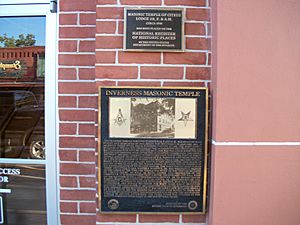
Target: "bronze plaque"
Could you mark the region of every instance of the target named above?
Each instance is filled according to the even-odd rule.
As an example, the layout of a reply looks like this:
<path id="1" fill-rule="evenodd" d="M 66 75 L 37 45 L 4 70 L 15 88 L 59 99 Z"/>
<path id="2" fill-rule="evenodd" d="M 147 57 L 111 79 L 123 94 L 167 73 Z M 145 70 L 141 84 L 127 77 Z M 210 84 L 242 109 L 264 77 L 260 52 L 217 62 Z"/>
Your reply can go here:
<path id="1" fill-rule="evenodd" d="M 124 33 L 124 49 L 127 51 L 184 51 L 184 10 L 182 9 L 171 8 L 167 9 L 163 8 L 129 8 L 125 9 L 124 22 L 125 20 Z"/>
<path id="2" fill-rule="evenodd" d="M 144 88 L 122 87 L 99 87 L 99 145 L 100 151 L 99 158 L 100 208 L 102 212 L 137 212 L 144 213 L 148 212 L 185 213 L 204 213 L 206 208 L 207 150 L 207 114 L 208 100 L 206 88 L 187 88 L 183 89 L 173 88 Z"/>

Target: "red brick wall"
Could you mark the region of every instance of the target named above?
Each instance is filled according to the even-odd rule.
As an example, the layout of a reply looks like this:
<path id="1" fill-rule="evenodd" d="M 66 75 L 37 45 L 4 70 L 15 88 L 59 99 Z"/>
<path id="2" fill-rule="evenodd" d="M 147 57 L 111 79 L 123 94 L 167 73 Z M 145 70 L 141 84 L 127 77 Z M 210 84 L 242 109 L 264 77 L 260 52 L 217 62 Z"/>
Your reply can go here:
<path id="1" fill-rule="evenodd" d="M 155 215 L 117 214 L 109 215 L 99 213 L 97 194 L 97 159 L 98 155 L 97 142 L 97 106 L 97 89 L 98 85 L 171 86 L 210 86 L 210 36 L 210 6 L 207 0 L 84 0 L 61 0 L 59 7 L 59 81 L 58 85 L 59 97 L 59 119 L 60 193 L 60 212 L 61 224 L 66 225 L 77 224 L 88 225 L 124 222 L 128 222 L 136 224 L 148 222 L 159 223 L 163 222 L 182 223 L 200 223 L 205 222 L 205 216 L 197 215 Z M 123 29 L 123 7 L 137 7 L 135 6 L 156 7 L 176 7 L 185 8 L 186 12 L 185 32 L 186 36 L 186 49 L 184 53 L 142 53 L 126 52 L 122 51 Z"/>

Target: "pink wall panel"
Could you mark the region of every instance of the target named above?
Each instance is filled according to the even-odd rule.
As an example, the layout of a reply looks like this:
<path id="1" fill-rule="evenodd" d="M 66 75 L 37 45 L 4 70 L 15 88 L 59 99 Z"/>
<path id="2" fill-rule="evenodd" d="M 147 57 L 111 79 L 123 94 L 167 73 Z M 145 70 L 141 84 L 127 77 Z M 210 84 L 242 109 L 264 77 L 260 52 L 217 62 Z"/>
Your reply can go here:
<path id="1" fill-rule="evenodd" d="M 299 146 L 266 146 L 262 147 L 244 146 L 215 146 L 213 153 L 214 162 L 213 165 L 214 169 L 212 179 L 212 185 L 210 203 L 210 217 L 208 225 L 300 225 L 300 219 L 299 213 L 300 205 L 300 155 Z"/>
<path id="2" fill-rule="evenodd" d="M 300 12 L 300 1 L 296 0 L 283 1 L 271 0 L 256 0 L 250 1 L 228 0 L 213 1 L 213 54 L 214 118 L 214 139 L 218 141 L 300 141 L 300 136 Z"/>

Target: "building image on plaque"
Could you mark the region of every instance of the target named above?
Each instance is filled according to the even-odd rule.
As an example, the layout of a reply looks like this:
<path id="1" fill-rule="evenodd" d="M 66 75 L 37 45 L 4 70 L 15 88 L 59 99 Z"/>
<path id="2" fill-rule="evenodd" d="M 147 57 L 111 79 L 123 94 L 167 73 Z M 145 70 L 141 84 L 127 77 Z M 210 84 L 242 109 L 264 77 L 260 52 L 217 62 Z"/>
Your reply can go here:
<path id="1" fill-rule="evenodd" d="M 139 138 L 181 138 L 194 139 L 196 136 L 196 99 L 172 98 L 149 98 L 141 97 L 131 98 L 121 97 L 123 98 L 115 97 L 111 97 L 109 100 L 109 125 L 110 137 Z"/>
<path id="2" fill-rule="evenodd" d="M 174 138 L 174 134 L 175 104 L 175 98 L 131 98 L 131 118 L 130 133 L 134 134 L 138 137 L 153 137 Z"/>

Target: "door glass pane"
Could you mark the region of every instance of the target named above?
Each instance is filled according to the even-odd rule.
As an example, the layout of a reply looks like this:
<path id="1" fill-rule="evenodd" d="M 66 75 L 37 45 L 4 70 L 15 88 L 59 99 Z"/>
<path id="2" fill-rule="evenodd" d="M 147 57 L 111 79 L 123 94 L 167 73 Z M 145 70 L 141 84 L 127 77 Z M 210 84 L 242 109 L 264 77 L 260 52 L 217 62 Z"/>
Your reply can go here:
<path id="1" fill-rule="evenodd" d="M 0 224 L 13 225 L 47 225 L 46 202 L 45 161 L 31 161 L 27 159 L 45 159 L 45 126 L 44 109 L 45 63 L 45 17 L 41 16 L 33 17 L 0 17 L 0 162 L 0 205 Z M 25 162 L 21 165 L 19 162 Z"/>
<path id="2" fill-rule="evenodd" d="M 0 158 L 16 158 L 45 159 L 45 147 L 44 140 L 45 136 L 44 119 L 44 88 L 45 66 L 45 17 L 0 17 L 0 138 Z"/>
<path id="3" fill-rule="evenodd" d="M 0 164 L 0 205 L 0 220 L 0 224 L 13 225 L 46 225 L 46 202 L 45 195 L 46 197 L 45 180 L 45 165 L 31 165 L 9 164 Z"/>

